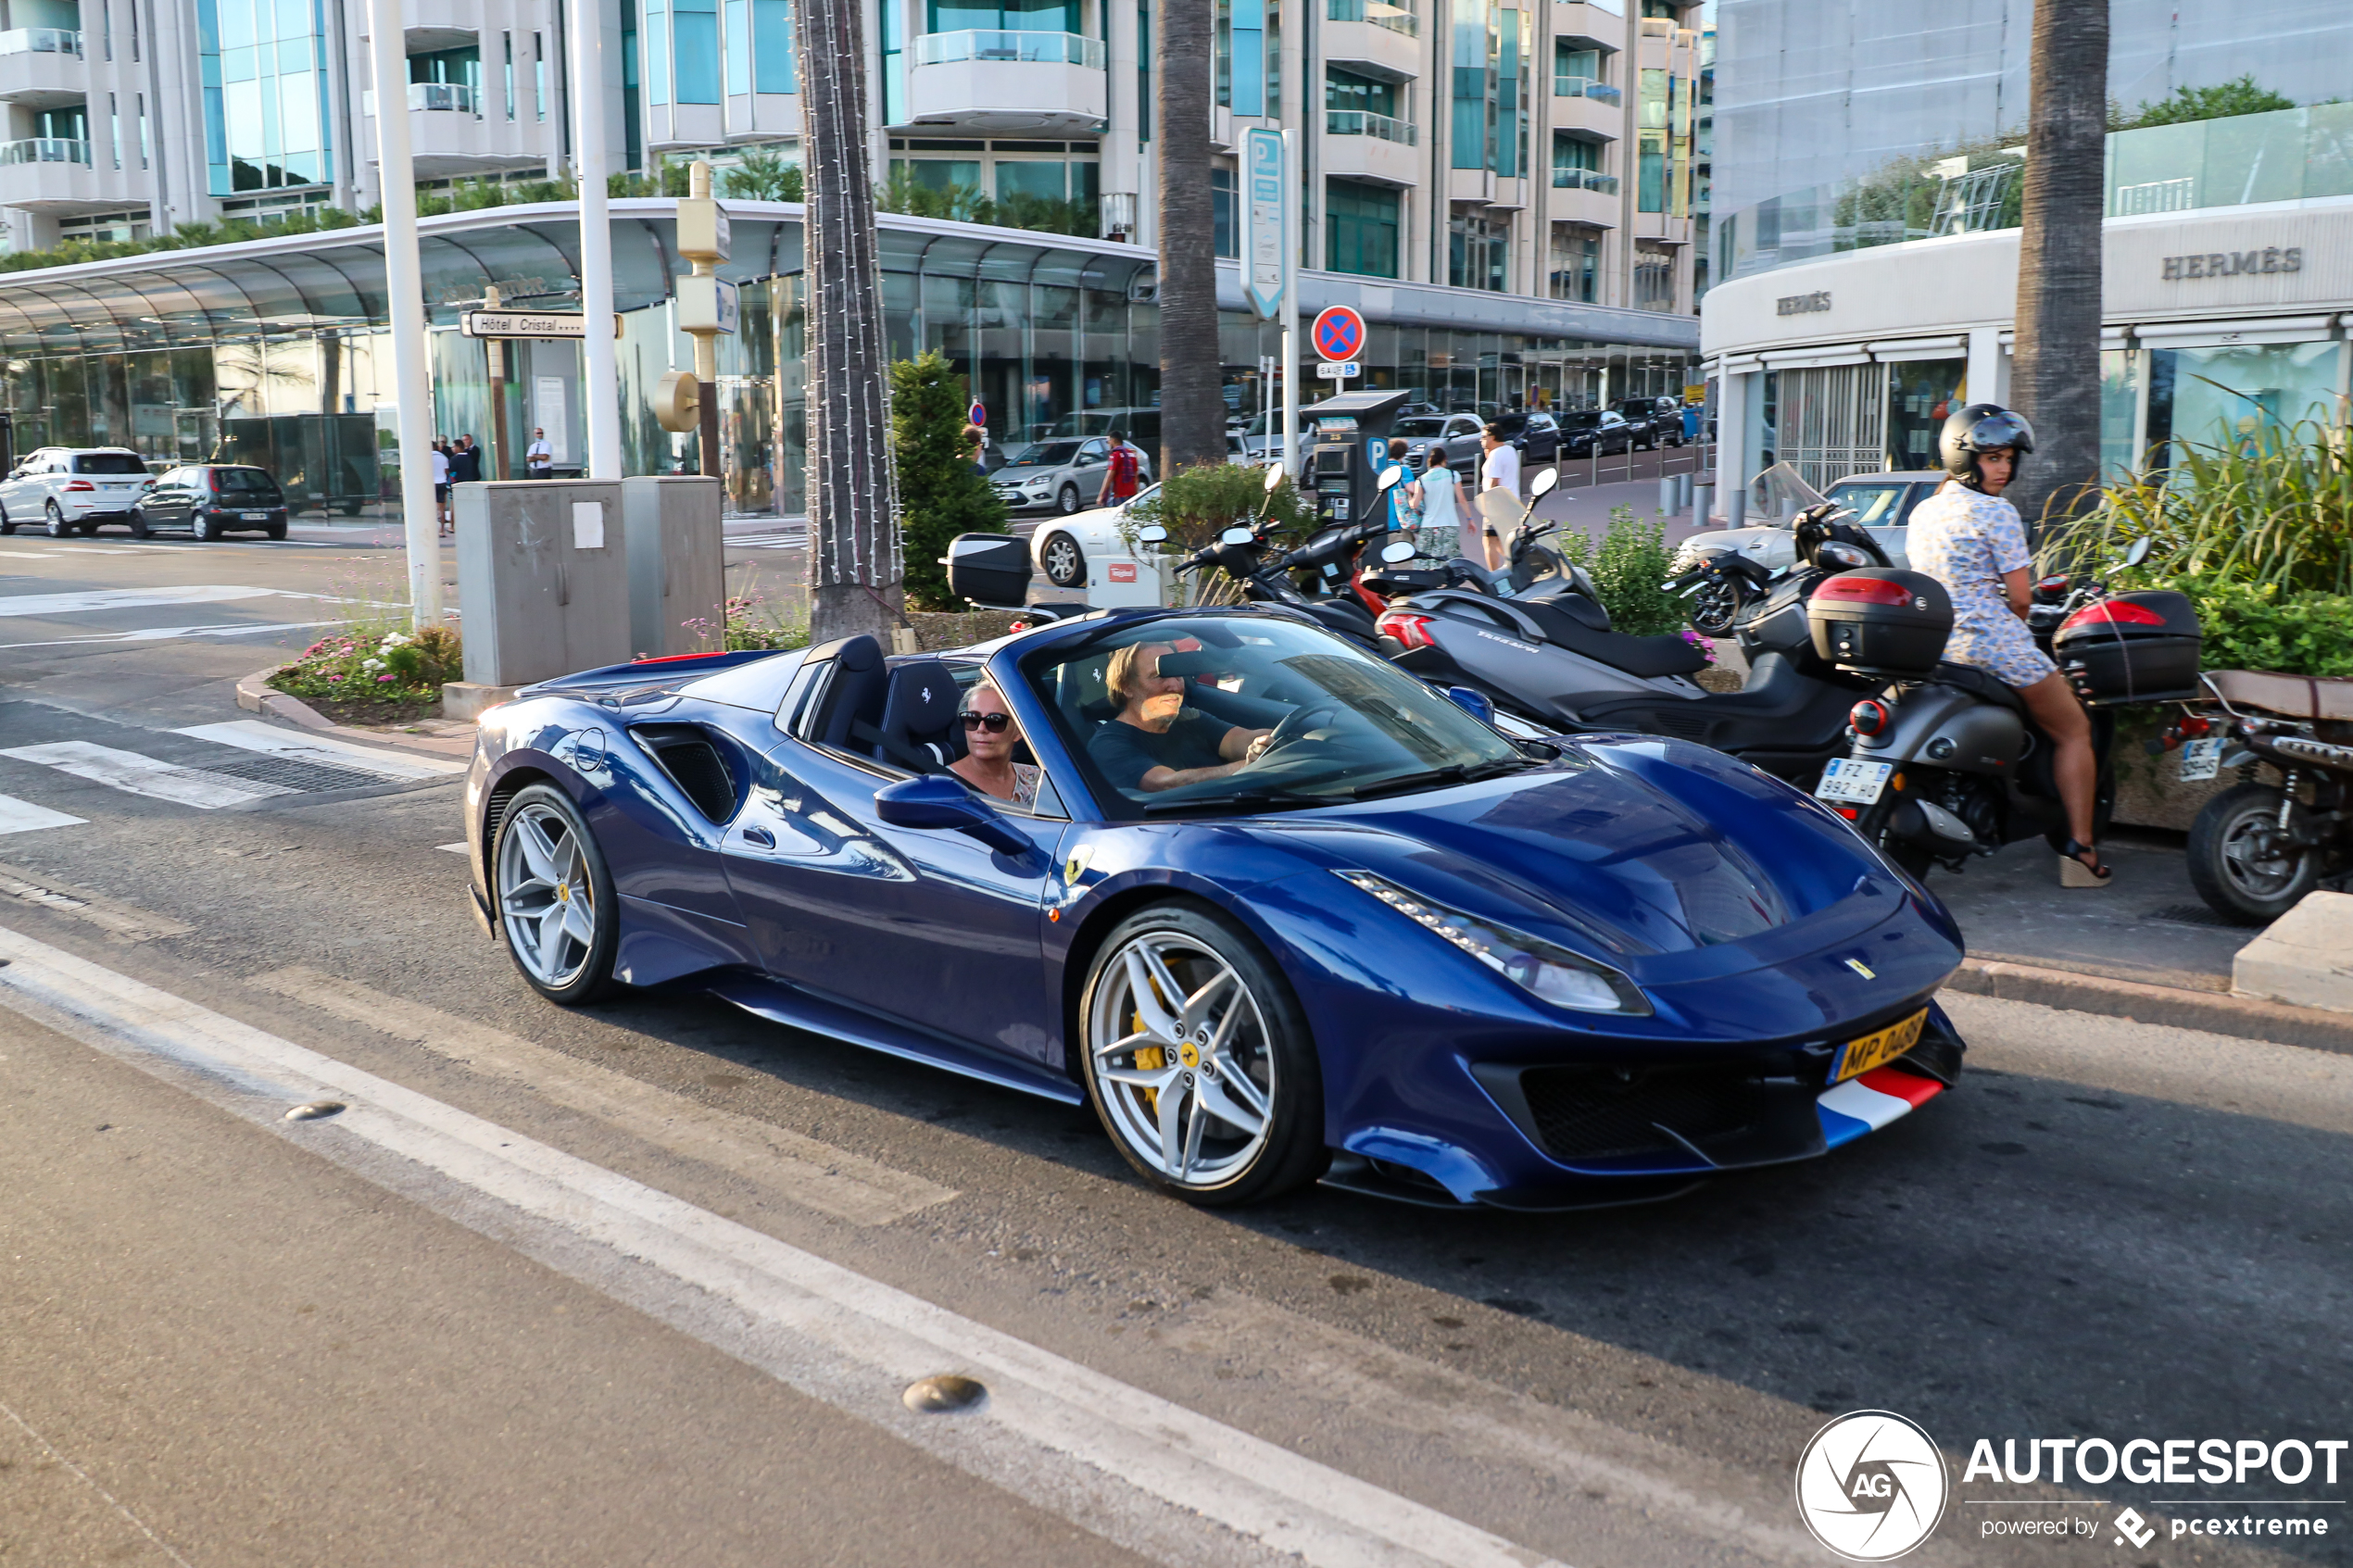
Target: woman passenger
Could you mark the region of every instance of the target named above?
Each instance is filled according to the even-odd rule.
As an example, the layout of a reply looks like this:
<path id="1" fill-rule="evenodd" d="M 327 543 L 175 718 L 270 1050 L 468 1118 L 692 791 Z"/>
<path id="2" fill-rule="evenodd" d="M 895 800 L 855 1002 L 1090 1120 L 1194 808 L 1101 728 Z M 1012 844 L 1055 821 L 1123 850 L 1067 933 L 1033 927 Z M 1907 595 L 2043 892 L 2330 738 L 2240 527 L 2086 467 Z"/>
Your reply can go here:
<path id="1" fill-rule="evenodd" d="M 998 689 L 986 680 L 969 694 L 961 715 L 967 753 L 950 764 L 950 771 L 981 794 L 1025 808 L 1036 805 L 1040 771 L 1037 766 L 1013 760 L 1013 748 L 1021 737 L 1021 730 Z"/>

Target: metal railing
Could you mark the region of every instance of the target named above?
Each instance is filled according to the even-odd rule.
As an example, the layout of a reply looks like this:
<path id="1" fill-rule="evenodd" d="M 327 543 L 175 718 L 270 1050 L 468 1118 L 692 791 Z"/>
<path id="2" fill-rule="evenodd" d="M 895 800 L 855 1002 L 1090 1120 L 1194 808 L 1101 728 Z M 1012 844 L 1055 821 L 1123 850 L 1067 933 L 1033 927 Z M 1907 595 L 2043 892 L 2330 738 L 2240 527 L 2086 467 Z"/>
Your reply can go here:
<path id="1" fill-rule="evenodd" d="M 1597 170 L 1570 167 L 1556 167 L 1552 171 L 1552 185 L 1556 190 L 1587 190 L 1616 196 L 1620 188 L 1618 177 Z"/>
<path id="2" fill-rule="evenodd" d="M 1327 0 L 1327 19 L 1337 21 L 1364 21 L 1386 28 L 1407 38 L 1418 38 L 1418 18 L 1409 9 L 1384 0 Z"/>
<path id="3" fill-rule="evenodd" d="M 1678 30 L 1674 19 L 1663 18 L 1644 18 L 1640 19 L 1640 31 L 1642 36 L 1673 39 Z"/>
<path id="4" fill-rule="evenodd" d="M 478 116 L 480 94 L 477 88 L 462 83 L 410 82 L 408 89 L 409 107 L 414 111 L 457 112 Z"/>
<path id="5" fill-rule="evenodd" d="M 1612 105 L 1622 103 L 1621 89 L 1597 80 L 1581 76 L 1565 75 L 1554 78 L 1554 93 L 1556 96 L 1579 96 Z"/>
<path id="6" fill-rule="evenodd" d="M 9 165 L 62 163 L 87 166 L 92 164 L 91 144 L 88 141 L 59 138 L 30 138 L 0 144 L 0 166 Z"/>
<path id="7" fill-rule="evenodd" d="M 1368 111 L 1327 110 L 1326 131 L 1329 135 L 1366 135 L 1411 146 L 1417 145 L 1417 127 L 1395 118 Z"/>
<path id="8" fill-rule="evenodd" d="M 917 67 L 967 61 L 1066 64 L 1097 70 L 1106 69 L 1106 46 L 1102 41 L 1065 32 L 971 30 L 926 34 L 914 41 L 913 62 Z"/>
<path id="9" fill-rule="evenodd" d="M 23 53 L 39 53 L 69 55 L 79 57 L 82 54 L 82 34 L 79 31 L 53 28 L 20 28 L 0 31 L 0 56 Z"/>

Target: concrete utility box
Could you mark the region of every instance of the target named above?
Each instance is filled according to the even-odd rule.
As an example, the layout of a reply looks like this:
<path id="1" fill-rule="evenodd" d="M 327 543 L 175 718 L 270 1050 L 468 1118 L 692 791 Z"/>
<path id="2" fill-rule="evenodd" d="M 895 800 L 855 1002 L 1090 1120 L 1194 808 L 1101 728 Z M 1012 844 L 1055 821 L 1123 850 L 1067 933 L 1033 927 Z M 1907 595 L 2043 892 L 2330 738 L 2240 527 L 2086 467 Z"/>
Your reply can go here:
<path id="1" fill-rule="evenodd" d="M 725 596 L 721 480 L 697 476 L 647 476 L 621 481 L 629 583 L 629 625 L 634 653 L 652 657 L 716 650 L 722 644 Z M 687 628 L 689 620 L 703 622 L 701 628 Z"/>
<path id="2" fill-rule="evenodd" d="M 625 662 L 636 652 L 632 634 L 623 481 L 547 480 L 463 483 L 454 489 L 465 685 L 500 692 L 584 669 Z"/>

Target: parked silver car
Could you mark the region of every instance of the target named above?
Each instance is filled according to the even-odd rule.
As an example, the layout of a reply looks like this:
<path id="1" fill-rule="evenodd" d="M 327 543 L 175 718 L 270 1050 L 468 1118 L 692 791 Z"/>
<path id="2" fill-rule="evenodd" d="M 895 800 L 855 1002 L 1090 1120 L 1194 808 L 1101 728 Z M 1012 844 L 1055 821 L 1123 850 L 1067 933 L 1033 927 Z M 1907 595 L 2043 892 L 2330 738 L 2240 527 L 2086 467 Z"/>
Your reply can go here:
<path id="1" fill-rule="evenodd" d="M 1907 567 L 1907 521 L 1912 510 L 1948 477 L 1940 470 L 1901 470 L 1855 473 L 1841 479 L 1831 486 L 1823 498 L 1856 514 L 1848 520 L 1870 533 L 1897 568 Z M 1710 549 L 1734 549 L 1770 570 L 1787 566 L 1795 559 L 1793 513 L 1734 530 L 1717 530 L 1693 534 L 1678 547 L 1679 567 Z"/>
<path id="2" fill-rule="evenodd" d="M 1008 463 L 988 477 L 995 493 L 1013 512 L 1050 510 L 1067 517 L 1096 504 L 1109 463 L 1109 444 L 1106 438 L 1040 440 L 1013 453 Z M 1132 443 L 1128 444 L 1138 459 L 1139 486 L 1151 483 L 1150 457 Z"/>

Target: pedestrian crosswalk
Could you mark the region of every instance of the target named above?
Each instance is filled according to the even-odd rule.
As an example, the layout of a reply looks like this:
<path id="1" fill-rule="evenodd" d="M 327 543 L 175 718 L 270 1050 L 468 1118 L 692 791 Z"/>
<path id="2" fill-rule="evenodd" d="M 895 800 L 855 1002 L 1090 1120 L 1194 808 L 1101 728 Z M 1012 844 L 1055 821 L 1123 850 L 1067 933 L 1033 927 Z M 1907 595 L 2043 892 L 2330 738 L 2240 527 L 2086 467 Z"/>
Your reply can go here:
<path id="1" fill-rule="evenodd" d="M 9 796 L 0 795 L 0 835 L 51 828 L 85 824 L 86 819 L 66 814 Z"/>
<path id="2" fill-rule="evenodd" d="M 810 539 L 806 521 L 786 523 L 756 533 L 728 534 L 724 542 L 729 549 L 798 549 L 806 547 Z"/>

